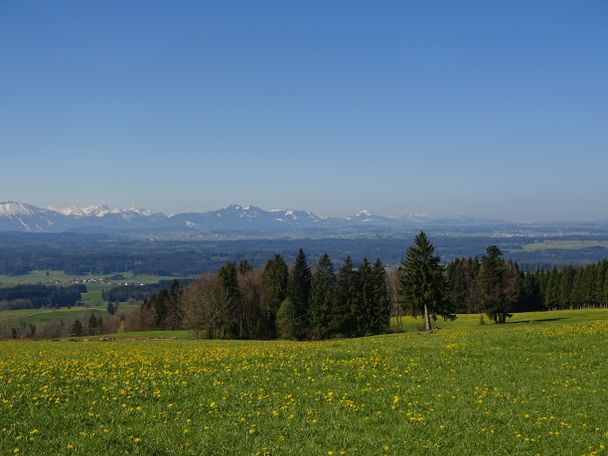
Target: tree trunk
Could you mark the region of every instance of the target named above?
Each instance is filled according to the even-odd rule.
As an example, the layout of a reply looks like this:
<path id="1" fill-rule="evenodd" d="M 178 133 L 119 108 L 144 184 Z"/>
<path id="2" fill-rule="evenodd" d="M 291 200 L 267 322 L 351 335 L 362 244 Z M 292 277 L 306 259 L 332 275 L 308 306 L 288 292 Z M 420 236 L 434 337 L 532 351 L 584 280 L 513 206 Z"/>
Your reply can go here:
<path id="1" fill-rule="evenodd" d="M 424 308 L 425 328 L 425 329 L 427 332 L 431 332 L 432 330 L 431 323 L 428 311 L 427 305 L 425 303 Z"/>

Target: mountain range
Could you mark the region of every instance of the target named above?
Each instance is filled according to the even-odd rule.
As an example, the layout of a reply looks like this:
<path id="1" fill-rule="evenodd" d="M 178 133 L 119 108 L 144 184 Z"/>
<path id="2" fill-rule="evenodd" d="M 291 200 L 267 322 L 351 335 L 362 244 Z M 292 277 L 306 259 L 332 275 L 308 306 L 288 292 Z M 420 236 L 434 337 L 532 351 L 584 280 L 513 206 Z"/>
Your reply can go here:
<path id="1" fill-rule="evenodd" d="M 490 233 L 509 233 L 513 235 L 524 235 L 531 230 L 538 230 L 538 225 L 519 224 L 500 220 L 493 220 L 462 216 L 455 217 L 433 218 L 426 214 L 415 214 L 399 217 L 386 217 L 363 210 L 348 217 L 322 217 L 309 211 L 289 209 L 279 209 L 265 210 L 255 206 L 243 206 L 235 204 L 221 209 L 202 212 L 187 212 L 170 215 L 137 208 L 123 209 L 100 205 L 86 207 L 42 208 L 26 203 L 11 201 L 0 201 L 0 231 L 36 232 L 41 233 L 82 232 L 117 233 L 159 239 L 289 237 L 375 235 L 387 235 L 412 232 L 422 228 L 437 231 L 481 232 Z M 591 229 L 589 225 L 584 225 L 582 229 Z M 553 226 L 551 230 L 564 228 Z M 543 224 L 543 230 L 549 229 Z"/>

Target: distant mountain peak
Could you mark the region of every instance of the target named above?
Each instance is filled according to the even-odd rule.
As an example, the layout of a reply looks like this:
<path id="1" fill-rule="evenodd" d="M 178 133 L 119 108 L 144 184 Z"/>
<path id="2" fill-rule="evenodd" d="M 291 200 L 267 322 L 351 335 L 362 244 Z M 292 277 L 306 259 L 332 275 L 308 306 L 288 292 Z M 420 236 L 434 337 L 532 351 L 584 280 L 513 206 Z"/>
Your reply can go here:
<path id="1" fill-rule="evenodd" d="M 12 217 L 17 216 L 29 216 L 34 215 L 41 210 L 36 207 L 29 204 L 13 201 L 0 201 L 0 216 Z"/>
<path id="2" fill-rule="evenodd" d="M 377 217 L 377 216 L 367 209 L 363 209 L 356 212 L 355 213 L 352 217 L 355 218 L 361 218 L 363 217 L 368 218 L 373 217 Z"/>
<path id="3" fill-rule="evenodd" d="M 24 203 L 12 201 L 0 201 L 0 231 L 43 232 L 101 232 L 132 233 L 137 236 L 147 236 L 151 235 L 200 238 L 206 236 L 236 236 L 249 237 L 279 236 L 300 237 L 325 235 L 334 236 L 404 232 L 422 227 L 433 229 L 440 227 L 444 229 L 468 227 L 513 226 L 505 222 L 463 217 L 431 218 L 428 213 L 416 213 L 400 217 L 391 217 L 378 215 L 367 209 L 359 210 L 349 217 L 321 217 L 312 212 L 290 208 L 266 210 L 256 206 L 235 204 L 216 210 L 180 213 L 169 216 L 133 207 L 126 209 L 112 207 L 106 204 L 96 204 L 84 207 L 71 206 L 58 209 L 51 207 L 45 209 Z"/>
<path id="4" fill-rule="evenodd" d="M 150 210 L 132 207 L 128 209 L 118 208 L 111 208 L 110 206 L 103 204 L 98 204 L 80 208 L 75 206 L 60 208 L 49 207 L 49 209 L 60 213 L 66 216 L 89 217 L 104 217 L 109 214 L 132 215 L 130 216 L 136 215 L 149 216 L 153 214 Z"/>

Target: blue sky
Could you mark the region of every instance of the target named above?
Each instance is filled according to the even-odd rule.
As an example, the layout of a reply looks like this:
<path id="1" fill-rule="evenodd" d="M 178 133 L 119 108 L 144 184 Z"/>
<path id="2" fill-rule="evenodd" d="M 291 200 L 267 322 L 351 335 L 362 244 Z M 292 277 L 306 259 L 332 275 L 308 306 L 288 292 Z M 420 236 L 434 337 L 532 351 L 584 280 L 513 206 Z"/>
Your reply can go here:
<path id="1" fill-rule="evenodd" d="M 56 1 L 0 0 L 0 197 L 46 206 L 87 205 L 98 202 L 172 212 L 212 209 L 234 203 L 306 209 L 325 215 L 347 215 L 362 207 L 387 216 L 426 211 L 435 216 L 461 214 L 519 220 L 608 219 L 608 1 L 308 1 L 304 2 L 198 1 Z"/>

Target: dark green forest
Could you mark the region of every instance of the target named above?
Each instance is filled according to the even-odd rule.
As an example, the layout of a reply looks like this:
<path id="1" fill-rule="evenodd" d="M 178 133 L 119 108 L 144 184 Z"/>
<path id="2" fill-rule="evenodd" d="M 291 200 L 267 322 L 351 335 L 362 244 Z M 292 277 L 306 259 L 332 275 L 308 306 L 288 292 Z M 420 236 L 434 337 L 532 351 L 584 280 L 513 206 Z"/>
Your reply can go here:
<path id="1" fill-rule="evenodd" d="M 452 319 L 459 313 L 483 313 L 496 323 L 505 323 L 513 312 L 589 307 L 606 307 L 608 300 L 608 260 L 585 266 L 523 272 L 515 261 L 504 259 L 499 248 L 492 244 L 481 258 L 457 258 L 445 266 L 422 231 L 404 254 L 399 267 L 388 272 L 380 260 L 371 263 L 366 257 L 357 265 L 347 256 L 336 271 L 328 254 L 323 255 L 310 267 L 302 249 L 290 269 L 281 255 L 277 254 L 262 268 L 255 269 L 244 260 L 238 265 L 229 261 L 215 273 L 206 274 L 183 289 L 176 280 L 171 288 L 146 299 L 138 314 L 139 329 L 190 329 L 201 337 L 214 338 L 267 339 L 278 338 L 308 340 L 369 335 L 389 331 L 390 317 L 405 314 L 424 317 L 427 331 L 432 329 L 432 322 L 439 318 Z"/>
<path id="2" fill-rule="evenodd" d="M 32 309 L 36 309 L 44 307 L 51 308 L 69 307 L 74 306 L 81 300 L 81 294 L 88 292 L 85 285 L 79 284 L 66 287 L 41 285 L 21 285 L 5 288 L 0 288 L 0 310 Z"/>

